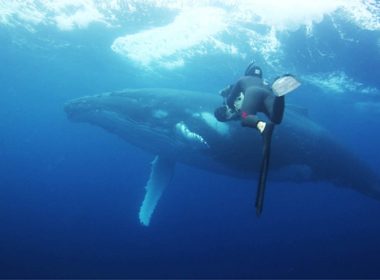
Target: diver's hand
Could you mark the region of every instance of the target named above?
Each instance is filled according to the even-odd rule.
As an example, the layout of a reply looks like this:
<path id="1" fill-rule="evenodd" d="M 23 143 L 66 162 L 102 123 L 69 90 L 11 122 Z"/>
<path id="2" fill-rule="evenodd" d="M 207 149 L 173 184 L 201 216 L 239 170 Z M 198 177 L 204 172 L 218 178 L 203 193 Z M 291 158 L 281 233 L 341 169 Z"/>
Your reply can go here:
<path id="1" fill-rule="evenodd" d="M 228 120 L 230 119 L 235 115 L 236 111 L 236 110 L 233 109 L 228 107 L 229 106 L 225 106 L 226 110 L 226 116 Z"/>
<path id="2" fill-rule="evenodd" d="M 225 98 L 227 98 L 233 86 L 231 85 L 229 85 L 227 86 L 221 90 L 219 91 L 219 95 L 220 95 Z"/>
<path id="3" fill-rule="evenodd" d="M 219 107 L 215 110 L 214 115 L 218 121 L 223 122 L 225 122 L 231 119 L 235 116 L 236 113 L 237 112 L 232 109 L 225 105 L 220 107 Z"/>

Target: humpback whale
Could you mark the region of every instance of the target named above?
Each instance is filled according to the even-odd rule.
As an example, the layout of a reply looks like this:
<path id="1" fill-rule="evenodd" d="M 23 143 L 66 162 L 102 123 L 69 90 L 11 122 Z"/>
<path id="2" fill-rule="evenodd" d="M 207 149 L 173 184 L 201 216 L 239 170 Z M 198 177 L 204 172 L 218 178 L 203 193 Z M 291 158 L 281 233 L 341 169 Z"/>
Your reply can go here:
<path id="1" fill-rule="evenodd" d="M 233 121 L 226 123 L 217 122 L 212 111 L 222 102 L 217 94 L 176 89 L 154 88 L 142 89 L 128 89 L 79 98 L 68 101 L 64 108 L 68 118 L 73 121 L 89 123 L 100 127 L 134 145 L 155 155 L 149 180 L 146 186 L 146 193 L 138 216 L 143 225 L 149 225 L 154 210 L 161 196 L 172 177 L 175 170 L 175 163 L 179 162 L 209 171 L 242 178 L 258 178 L 259 161 L 261 157 L 262 137 L 253 129 L 241 127 L 240 122 Z M 369 168 L 367 164 L 333 138 L 326 129 L 310 119 L 305 109 L 292 106 L 287 106 L 283 122 L 274 132 L 272 142 L 272 153 L 270 178 L 279 180 L 306 181 L 330 181 L 335 185 L 349 188 L 380 200 L 380 180 L 375 172 Z"/>

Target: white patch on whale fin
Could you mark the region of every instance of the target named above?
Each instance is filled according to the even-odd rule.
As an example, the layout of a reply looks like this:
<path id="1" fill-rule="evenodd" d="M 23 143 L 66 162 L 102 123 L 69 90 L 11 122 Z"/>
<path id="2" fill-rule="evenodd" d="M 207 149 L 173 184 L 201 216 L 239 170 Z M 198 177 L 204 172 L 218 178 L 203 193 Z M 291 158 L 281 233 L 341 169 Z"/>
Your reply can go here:
<path id="1" fill-rule="evenodd" d="M 182 121 L 176 124 L 176 130 L 178 135 L 188 143 L 194 147 L 195 148 L 201 148 L 199 149 L 209 148 L 208 144 L 202 136 L 190 130 L 189 129 L 183 121 Z"/>
<path id="2" fill-rule="evenodd" d="M 208 112 L 202 112 L 200 115 L 203 120 L 205 121 L 207 125 L 213 129 L 219 134 L 223 136 L 228 135 L 229 133 L 229 127 L 226 123 L 220 122 L 216 119 L 214 115 Z"/>
<path id="3" fill-rule="evenodd" d="M 170 182 L 173 176 L 174 172 L 175 162 L 164 157 L 156 156 L 152 163 L 152 167 L 150 177 L 145 188 L 146 192 L 143 202 L 140 209 L 139 216 L 140 221 L 144 226 L 148 226 L 150 222 L 151 217 L 160 198 L 163 192 Z"/>

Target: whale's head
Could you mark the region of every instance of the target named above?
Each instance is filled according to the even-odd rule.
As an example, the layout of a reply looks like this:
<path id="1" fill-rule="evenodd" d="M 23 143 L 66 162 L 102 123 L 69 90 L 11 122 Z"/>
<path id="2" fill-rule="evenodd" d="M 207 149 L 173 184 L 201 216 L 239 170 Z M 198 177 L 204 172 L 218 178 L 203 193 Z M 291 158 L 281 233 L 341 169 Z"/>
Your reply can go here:
<path id="1" fill-rule="evenodd" d="M 65 111 L 69 119 L 73 121 L 90 123 L 118 135 L 132 144 L 155 153 L 176 153 L 179 148 L 190 145 L 193 149 L 204 150 L 210 148 L 207 139 L 213 136 L 208 132 L 211 123 L 218 123 L 210 112 L 215 102 L 213 97 L 211 102 L 206 100 L 200 103 L 197 99 L 197 94 L 190 92 L 180 92 L 168 89 L 139 89 L 137 90 L 125 90 L 78 98 L 72 100 L 65 104 Z"/>

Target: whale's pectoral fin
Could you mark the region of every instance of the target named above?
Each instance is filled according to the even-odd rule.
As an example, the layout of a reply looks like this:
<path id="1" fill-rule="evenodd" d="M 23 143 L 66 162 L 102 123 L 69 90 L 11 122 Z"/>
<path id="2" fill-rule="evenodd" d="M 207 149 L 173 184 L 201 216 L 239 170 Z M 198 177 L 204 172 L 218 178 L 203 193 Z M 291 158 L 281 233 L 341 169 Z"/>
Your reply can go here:
<path id="1" fill-rule="evenodd" d="M 175 162 L 167 158 L 159 156 L 156 156 L 152 163 L 152 167 L 150 177 L 145 188 L 146 192 L 143 202 L 140 209 L 139 216 L 140 221 L 143 225 L 148 226 L 150 222 L 151 217 L 160 198 L 163 192 L 167 186 L 169 184 L 174 173 Z"/>

